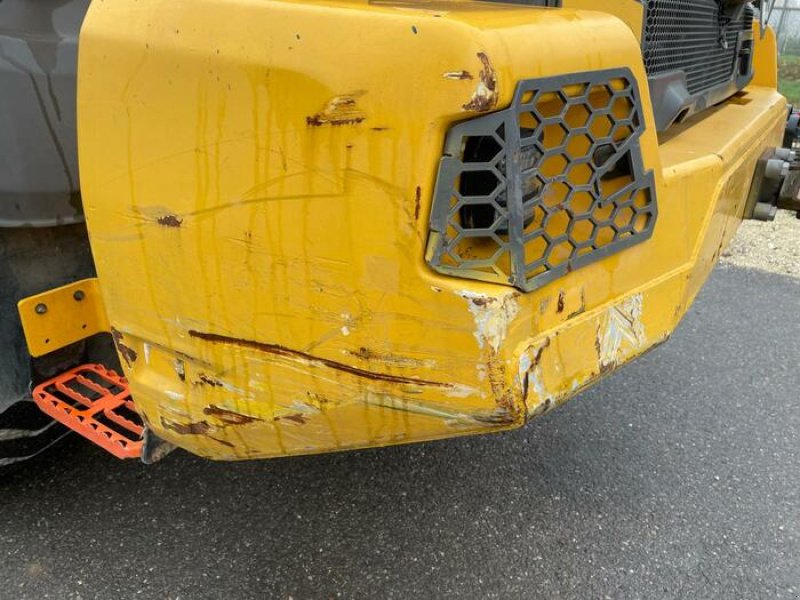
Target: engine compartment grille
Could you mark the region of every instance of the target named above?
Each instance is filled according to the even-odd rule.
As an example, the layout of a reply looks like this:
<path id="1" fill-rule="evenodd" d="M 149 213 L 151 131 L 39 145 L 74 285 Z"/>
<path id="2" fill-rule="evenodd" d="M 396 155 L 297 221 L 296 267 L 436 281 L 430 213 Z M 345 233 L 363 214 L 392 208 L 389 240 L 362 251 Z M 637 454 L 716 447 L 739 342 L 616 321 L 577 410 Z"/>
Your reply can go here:
<path id="1" fill-rule="evenodd" d="M 687 88 L 690 94 L 697 94 L 726 83 L 732 79 L 737 65 L 739 33 L 752 29 L 754 14 L 752 6 L 747 6 L 738 20 L 732 21 L 721 8 L 719 0 L 647 0 L 643 50 L 645 66 L 650 77 L 674 71 L 684 71 L 687 81 Z"/>
<path id="2" fill-rule="evenodd" d="M 657 211 L 653 170 L 645 166 L 639 140 L 646 129 L 637 82 L 629 69 L 608 70 L 520 81 L 510 108 L 456 124 L 448 133 L 434 194 L 426 259 L 440 273 L 512 285 L 525 292 L 535 290 L 573 271 L 648 239 L 654 229 Z"/>

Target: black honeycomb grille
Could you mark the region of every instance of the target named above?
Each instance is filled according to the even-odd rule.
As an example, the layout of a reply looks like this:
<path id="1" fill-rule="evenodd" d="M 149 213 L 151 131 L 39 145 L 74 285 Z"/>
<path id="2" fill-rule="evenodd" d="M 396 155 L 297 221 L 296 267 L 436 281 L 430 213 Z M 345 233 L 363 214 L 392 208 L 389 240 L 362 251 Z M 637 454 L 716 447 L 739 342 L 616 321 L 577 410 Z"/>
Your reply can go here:
<path id="1" fill-rule="evenodd" d="M 650 238 L 657 214 L 653 171 L 645 168 L 639 141 L 645 128 L 639 91 L 632 73 L 625 68 L 519 82 L 511 108 L 455 125 L 448 134 L 434 194 L 427 259 L 432 268 L 447 274 L 513 285 L 529 292 L 592 262 Z"/>
<path id="2" fill-rule="evenodd" d="M 737 44 L 740 32 L 751 30 L 753 22 L 753 9 L 749 6 L 738 20 L 732 22 L 721 9 L 719 0 L 647 0 L 643 52 L 646 69 L 650 77 L 674 71 L 682 71 L 686 74 L 688 92 L 694 95 L 726 83 L 733 77 L 737 59 Z"/>

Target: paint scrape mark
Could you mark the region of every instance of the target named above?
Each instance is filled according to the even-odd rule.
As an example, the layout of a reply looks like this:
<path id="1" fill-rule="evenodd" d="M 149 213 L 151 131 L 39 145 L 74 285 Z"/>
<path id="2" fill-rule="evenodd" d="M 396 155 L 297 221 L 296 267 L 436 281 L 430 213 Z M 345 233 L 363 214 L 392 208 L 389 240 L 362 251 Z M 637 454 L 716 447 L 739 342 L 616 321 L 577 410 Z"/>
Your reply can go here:
<path id="1" fill-rule="evenodd" d="M 173 366 L 177 375 L 181 381 L 186 381 L 185 365 L 184 361 L 181 359 L 174 359 Z"/>
<path id="2" fill-rule="evenodd" d="M 534 414 L 539 415 L 543 409 L 547 410 L 555 404 L 553 396 L 547 390 L 543 381 L 542 360 L 545 350 L 550 347 L 551 340 L 547 337 L 545 340 L 528 348 L 520 358 L 518 373 L 518 384 L 521 388 L 523 401 L 530 416 L 532 407 L 528 404 L 531 392 L 536 399 Z"/>
<path id="3" fill-rule="evenodd" d="M 636 294 L 609 308 L 597 316 L 597 334 L 593 342 L 597 360 L 597 366 L 566 382 L 562 376 L 563 366 L 559 352 L 554 350 L 547 354 L 547 349 L 552 345 L 558 349 L 557 336 L 532 343 L 520 356 L 517 377 L 517 385 L 526 404 L 528 417 L 533 418 L 543 415 L 573 396 L 622 364 L 641 354 L 653 345 L 647 338 L 642 320 L 643 299 L 641 294 Z"/>
<path id="4" fill-rule="evenodd" d="M 272 344 L 193 330 L 189 330 L 190 337 L 213 343 L 231 345 L 256 351 L 317 368 L 327 368 L 346 373 L 361 378 L 386 383 L 393 384 L 450 389 L 454 387 L 452 383 L 439 382 L 369 371 L 349 365 L 276 344 Z"/>
<path id="5" fill-rule="evenodd" d="M 223 386 L 222 382 L 208 375 L 202 373 L 198 376 L 198 380 L 194 383 L 197 385 L 207 385 L 213 387 L 221 387 Z"/>
<path id="6" fill-rule="evenodd" d="M 472 96 L 468 102 L 461 107 L 466 111 L 477 112 L 486 112 L 491 110 L 496 106 L 498 99 L 497 89 L 498 89 L 496 73 L 488 56 L 483 52 L 478 52 L 477 56 L 481 62 L 483 67 L 479 75 L 479 82 Z"/>
<path id="7" fill-rule="evenodd" d="M 407 368 L 434 368 L 436 365 L 436 361 L 431 359 L 417 359 L 409 357 L 390 354 L 377 351 L 364 347 L 360 347 L 357 351 L 349 350 L 345 350 L 346 353 L 363 361 L 381 363 L 389 366 Z"/>
<path id="8" fill-rule="evenodd" d="M 442 75 L 444 79 L 453 80 L 473 80 L 474 78 L 470 72 L 466 70 L 459 71 L 452 71 L 446 72 Z"/>
<path id="9" fill-rule="evenodd" d="M 643 323 L 641 321 L 643 302 L 642 294 L 637 294 L 627 298 L 621 303 L 610 308 L 601 323 L 597 343 L 601 373 L 612 369 L 632 356 L 642 351 L 647 344 Z"/>
<path id="10" fill-rule="evenodd" d="M 301 413 L 293 414 L 275 417 L 273 420 L 277 422 L 282 421 L 288 421 L 300 425 L 305 425 L 308 421 L 308 417 L 307 417 Z"/>
<path id="11" fill-rule="evenodd" d="M 361 111 L 357 105 L 357 99 L 365 93 L 364 91 L 359 91 L 349 94 L 335 97 L 329 100 L 325 107 L 319 112 L 311 116 L 306 117 L 307 125 L 314 127 L 329 125 L 333 126 L 354 125 L 363 122 L 366 118 L 365 114 Z"/>
<path id="12" fill-rule="evenodd" d="M 462 291 L 458 294 L 468 301 L 468 307 L 474 318 L 476 327 L 474 334 L 482 350 L 487 343 L 494 352 L 498 352 L 506 337 L 509 325 L 516 317 L 519 311 L 519 306 L 517 300 L 517 294 L 509 294 L 501 297 L 489 296 L 468 291 Z"/>

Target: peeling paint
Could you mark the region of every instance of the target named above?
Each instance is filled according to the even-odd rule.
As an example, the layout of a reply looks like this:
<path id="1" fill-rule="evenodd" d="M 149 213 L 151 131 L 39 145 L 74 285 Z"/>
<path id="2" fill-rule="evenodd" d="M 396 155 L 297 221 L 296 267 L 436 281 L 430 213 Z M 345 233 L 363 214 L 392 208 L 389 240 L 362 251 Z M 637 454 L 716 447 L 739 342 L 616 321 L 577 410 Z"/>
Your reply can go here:
<path id="1" fill-rule="evenodd" d="M 364 91 L 352 92 L 354 93 L 334 97 L 329 100 L 323 110 L 312 116 L 306 117 L 307 125 L 314 127 L 326 125 L 336 126 L 349 125 L 354 125 L 363 122 L 366 118 L 365 114 L 361 111 L 357 105 L 357 98 L 364 95 Z"/>
<path id="2" fill-rule="evenodd" d="M 138 357 L 137 352 L 125 344 L 124 343 L 124 336 L 120 331 L 112 327 L 111 332 L 112 338 L 120 356 L 122 357 L 128 367 L 131 367 L 136 361 Z"/>
<path id="3" fill-rule="evenodd" d="M 489 296 L 468 291 L 456 292 L 468 301 L 468 307 L 474 318 L 476 327 L 474 335 L 478 342 L 479 348 L 483 349 L 486 344 L 495 352 L 499 351 L 507 335 L 508 328 L 519 312 L 519 306 L 517 300 L 517 294 L 511 294 L 501 297 Z"/>
<path id="4" fill-rule="evenodd" d="M 462 106 L 465 111 L 478 112 L 486 112 L 492 110 L 497 105 L 498 97 L 496 73 L 488 56 L 484 52 L 480 52 L 476 54 L 483 66 L 479 74 L 479 82 L 469 101 Z"/>
<path id="5" fill-rule="evenodd" d="M 164 215 L 157 218 L 157 224 L 167 227 L 177 228 L 181 227 L 184 220 L 173 214 L 167 214 L 169 215 Z"/>
<path id="6" fill-rule="evenodd" d="M 518 375 L 518 382 L 522 390 L 523 400 L 527 403 L 527 399 L 531 389 L 540 400 L 548 400 L 549 396 L 543 383 L 541 362 L 542 356 L 546 348 L 550 346 L 550 339 L 548 338 L 534 346 L 529 348 L 520 356 Z"/>

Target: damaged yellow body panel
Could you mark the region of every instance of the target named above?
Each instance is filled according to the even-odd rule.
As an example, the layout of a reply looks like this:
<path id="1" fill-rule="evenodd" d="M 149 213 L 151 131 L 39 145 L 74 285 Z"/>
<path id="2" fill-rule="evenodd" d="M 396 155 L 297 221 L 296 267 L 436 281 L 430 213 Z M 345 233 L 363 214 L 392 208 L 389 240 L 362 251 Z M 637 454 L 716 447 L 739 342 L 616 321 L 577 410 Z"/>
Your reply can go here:
<path id="1" fill-rule="evenodd" d="M 79 141 L 84 204 L 105 305 L 138 410 L 155 434 L 192 452 L 216 459 L 271 457 L 434 439 L 518 427 L 665 339 L 675 328 L 741 219 L 756 161 L 765 148 L 780 145 L 786 116 L 785 102 L 767 75 L 732 100 L 656 137 L 638 39 L 624 21 L 610 14 L 569 9 L 543 10 L 465 2 L 404 3 L 141 0 L 92 4 L 81 34 L 79 77 Z M 444 138 L 451 124 L 510 105 L 517 80 L 620 67 L 629 67 L 639 84 L 647 127 L 641 141 L 644 161 L 655 172 L 659 214 L 652 238 L 531 292 L 437 274 L 424 263 L 431 200 Z M 768 36 L 756 52 L 772 52 Z"/>

